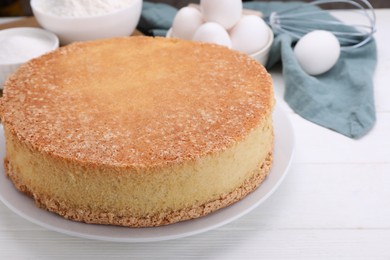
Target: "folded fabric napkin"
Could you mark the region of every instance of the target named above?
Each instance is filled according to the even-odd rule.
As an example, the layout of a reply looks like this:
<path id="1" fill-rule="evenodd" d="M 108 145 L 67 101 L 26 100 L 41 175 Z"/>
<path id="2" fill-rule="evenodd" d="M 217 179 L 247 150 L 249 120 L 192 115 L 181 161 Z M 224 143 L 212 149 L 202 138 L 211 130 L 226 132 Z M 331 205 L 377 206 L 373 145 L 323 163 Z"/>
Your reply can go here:
<path id="1" fill-rule="evenodd" d="M 372 128 L 376 121 L 372 79 L 377 59 L 376 45 L 374 40 L 359 48 L 342 51 L 340 58 L 337 63 L 330 71 L 318 76 L 310 76 L 301 69 L 294 55 L 293 48 L 297 40 L 284 33 L 275 32 L 275 39 L 271 51 L 267 68 L 270 68 L 280 61 L 283 65 L 283 77 L 286 85 L 284 99 L 295 112 L 304 118 L 315 123 L 338 132 L 346 136 L 357 139 L 363 136 Z M 147 35 L 164 36 L 171 25 L 177 9 L 166 4 L 156 4 L 144 1 L 141 18 L 138 29 Z M 304 3 L 292 2 L 287 3 L 279 2 L 244 2 L 244 8 L 261 11 L 266 16 L 273 12 L 279 12 Z M 329 20 L 335 19 L 332 15 L 327 15 Z"/>

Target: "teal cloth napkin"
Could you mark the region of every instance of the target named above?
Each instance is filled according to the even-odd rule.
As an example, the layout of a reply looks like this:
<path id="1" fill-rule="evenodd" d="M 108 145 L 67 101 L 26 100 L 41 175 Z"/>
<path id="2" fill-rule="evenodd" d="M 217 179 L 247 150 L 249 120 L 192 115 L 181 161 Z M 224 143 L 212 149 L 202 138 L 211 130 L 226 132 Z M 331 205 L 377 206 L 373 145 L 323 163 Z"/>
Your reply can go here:
<path id="1" fill-rule="evenodd" d="M 271 51 L 267 68 L 270 68 L 280 61 L 283 65 L 283 76 L 285 83 L 285 90 L 284 99 L 295 112 L 304 118 L 315 123 L 340 133 L 346 136 L 357 139 L 369 132 L 376 120 L 373 90 L 373 74 L 375 70 L 377 59 L 376 45 L 374 40 L 359 48 L 342 51 L 339 61 L 331 70 L 319 76 L 311 76 L 305 73 L 300 67 L 293 52 L 293 47 L 297 40 L 286 34 L 275 32 L 275 39 Z M 165 4 L 156 4 L 144 1 L 141 18 L 138 29 L 147 35 L 164 36 L 171 25 L 177 9 Z M 244 8 L 258 10 L 266 16 L 273 12 L 278 12 L 304 3 L 292 2 L 288 3 L 278 2 L 250 2 L 244 4 Z M 334 19 L 331 15 L 327 15 L 330 20 Z"/>

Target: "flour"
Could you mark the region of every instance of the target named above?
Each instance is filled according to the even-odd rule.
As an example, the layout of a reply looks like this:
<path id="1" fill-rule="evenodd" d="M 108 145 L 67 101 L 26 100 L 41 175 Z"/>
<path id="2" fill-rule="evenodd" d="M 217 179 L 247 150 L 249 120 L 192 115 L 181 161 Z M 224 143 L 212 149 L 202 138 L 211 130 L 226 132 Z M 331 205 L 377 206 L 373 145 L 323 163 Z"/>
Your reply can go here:
<path id="1" fill-rule="evenodd" d="M 31 37 L 19 35 L 14 35 L 12 36 L 5 37 L 2 39 L 0 39 L 0 62 L 3 64 L 22 63 L 39 56 L 45 53 L 52 48 L 53 43 L 49 41 L 42 38 Z"/>
<path id="2" fill-rule="evenodd" d="M 63 17 L 86 17 L 90 16 L 103 15 L 123 8 L 131 4 L 134 0 L 54 0 L 33 0 L 32 3 L 36 9 L 41 11 L 41 12 Z"/>

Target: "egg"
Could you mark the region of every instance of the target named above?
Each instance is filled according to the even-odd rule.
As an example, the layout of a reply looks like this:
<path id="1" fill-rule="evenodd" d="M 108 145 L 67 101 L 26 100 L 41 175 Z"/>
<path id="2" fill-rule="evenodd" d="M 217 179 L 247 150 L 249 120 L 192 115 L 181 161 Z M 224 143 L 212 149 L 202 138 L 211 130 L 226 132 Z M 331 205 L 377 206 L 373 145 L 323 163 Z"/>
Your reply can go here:
<path id="1" fill-rule="evenodd" d="M 326 72 L 332 68 L 337 62 L 339 58 L 340 54 L 340 44 L 338 40 L 335 35 L 330 32 L 322 30 L 315 30 L 303 36 L 297 43 L 294 49 L 294 52 L 298 62 L 303 70 L 307 73 L 314 76 L 322 74 Z"/>
<path id="2" fill-rule="evenodd" d="M 200 3 L 202 14 L 206 22 L 214 22 L 219 24 L 226 29 L 230 29 L 238 22 L 241 17 L 243 6 L 241 0 L 201 0 Z"/>
<path id="3" fill-rule="evenodd" d="M 232 44 L 229 35 L 225 29 L 220 25 L 216 23 L 212 22 L 207 22 L 200 26 L 195 33 L 192 40 L 197 41 L 212 43 L 213 43 L 225 46 L 229 48 L 231 48 Z"/>
<path id="4" fill-rule="evenodd" d="M 167 32 L 165 36 L 165 37 L 170 38 L 177 38 L 179 37 L 175 37 L 175 36 L 172 31 L 172 28 L 170 28 Z"/>
<path id="5" fill-rule="evenodd" d="M 260 50 L 267 45 L 270 37 L 269 27 L 267 25 L 264 20 L 257 16 L 253 15 L 244 15 L 238 22 L 230 31 L 230 35 L 232 43 L 232 48 L 247 54 L 252 54 Z"/>
<path id="6" fill-rule="evenodd" d="M 202 15 L 199 10 L 196 9 L 191 7 L 184 7 L 179 10 L 174 18 L 172 25 L 172 36 L 183 39 L 187 40 L 191 40 L 196 30 L 203 24 L 203 20 Z"/>

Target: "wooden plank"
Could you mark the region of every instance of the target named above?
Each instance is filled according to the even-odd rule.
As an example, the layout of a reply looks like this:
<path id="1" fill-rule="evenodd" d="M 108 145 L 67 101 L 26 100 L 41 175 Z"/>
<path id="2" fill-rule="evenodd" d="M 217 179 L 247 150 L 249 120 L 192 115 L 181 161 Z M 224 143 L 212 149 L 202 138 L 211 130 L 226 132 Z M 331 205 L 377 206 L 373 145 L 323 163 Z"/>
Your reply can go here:
<path id="1" fill-rule="evenodd" d="M 364 164 L 360 165 L 350 164 L 336 164 L 332 165 L 320 164 L 293 164 L 287 177 L 277 191 L 266 201 L 251 213 L 223 228 L 227 230 L 243 230 L 266 229 L 288 230 L 293 229 L 305 230 L 314 229 L 319 230 L 354 229 L 358 230 L 377 229 L 390 230 L 390 184 L 389 164 Z"/>
<path id="2" fill-rule="evenodd" d="M 34 17 L 26 17 L 28 18 L 23 18 L 19 20 L 3 24 L 0 24 L 0 30 L 5 29 L 17 27 L 40 27 L 38 23 Z"/>
<path id="3" fill-rule="evenodd" d="M 354 140 L 315 124 L 308 121 L 295 114 L 290 115 L 296 135 L 296 147 L 294 161 L 296 163 L 355 163 L 359 164 L 372 163 L 390 163 L 390 140 L 389 136 L 390 130 L 390 113 L 378 113 L 376 124 L 369 134 L 358 140 Z"/>
<path id="4" fill-rule="evenodd" d="M 50 231 L 44 232 L 33 231 L 29 232 L 0 232 L 0 246 L 3 259 L 217 259 L 294 259 L 307 260 L 318 259 L 352 259 L 356 260 L 377 259 L 390 259 L 390 248 L 387 243 L 390 239 L 390 232 L 385 230 L 370 230 L 366 231 L 354 230 L 262 230 L 239 232 L 234 232 L 222 230 L 217 230 L 208 233 L 190 238 L 163 242 L 130 244 L 122 243 L 98 242 L 63 236 L 59 236 Z M 14 244 L 12 238 L 18 240 Z"/>

